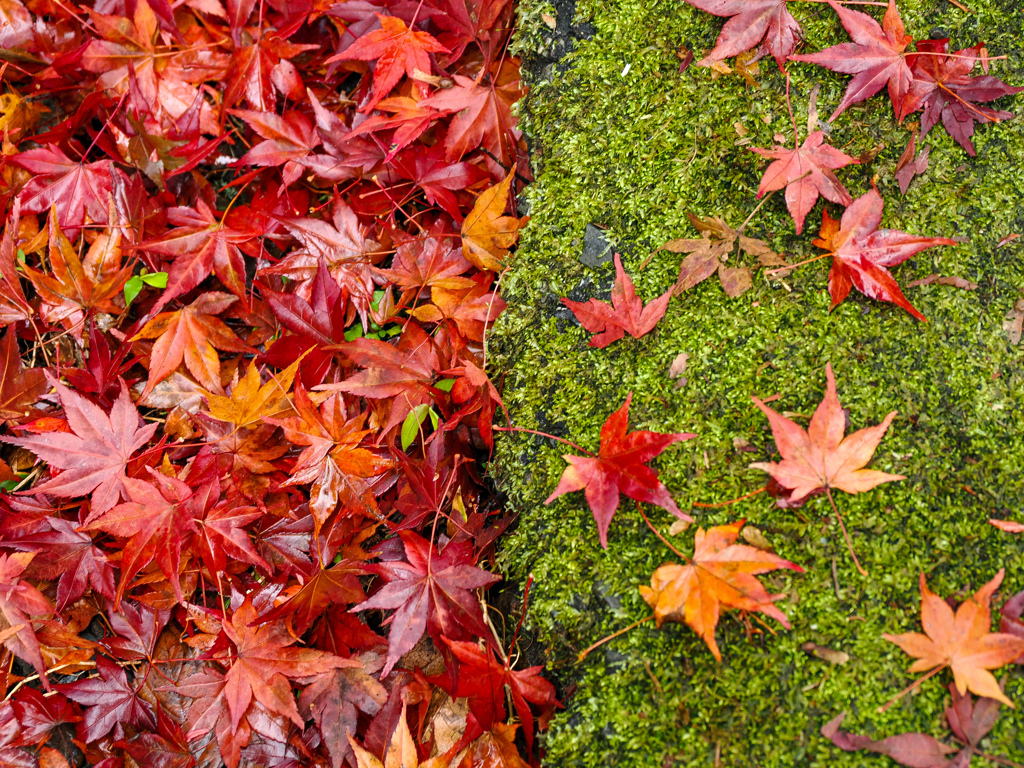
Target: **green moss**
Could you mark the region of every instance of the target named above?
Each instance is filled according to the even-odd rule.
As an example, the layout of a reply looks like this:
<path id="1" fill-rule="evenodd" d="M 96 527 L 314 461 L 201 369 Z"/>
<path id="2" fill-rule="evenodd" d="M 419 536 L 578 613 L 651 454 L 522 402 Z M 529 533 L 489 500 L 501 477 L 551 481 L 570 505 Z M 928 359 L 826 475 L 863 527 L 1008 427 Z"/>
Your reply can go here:
<path id="1" fill-rule="evenodd" d="M 794 626 L 790 631 L 725 615 L 719 625 L 720 665 L 686 626 L 642 626 L 576 664 L 579 649 L 649 613 L 636 588 L 672 556 L 624 503 L 612 525 L 605 552 L 581 493 L 544 505 L 562 470 L 564 447 L 530 435 L 503 436 L 491 467 L 521 518 L 500 556 L 511 579 L 533 574 L 529 623 L 548 653 L 556 679 L 579 684 L 546 737 L 547 763 L 553 766 L 855 766 L 886 761 L 840 752 L 817 734 L 822 723 L 848 709 L 847 728 L 879 737 L 914 729 L 941 735 L 945 688 L 935 679 L 882 715 L 875 710 L 909 682 L 907 657 L 880 635 L 919 629 L 917 577 L 922 570 L 940 595 L 975 589 L 1005 566 L 1004 596 L 1024 588 L 1022 540 L 995 530 L 986 519 L 1024 515 L 1024 396 L 1024 354 L 1007 343 L 1000 322 L 1024 289 L 1022 245 L 996 246 L 1008 234 L 1024 231 L 1024 134 L 1019 120 L 979 127 L 972 159 L 938 127 L 930 133 L 931 167 L 901 198 L 892 173 L 909 136 L 882 95 L 838 118 L 831 141 L 856 156 L 884 143 L 875 160 L 839 172 L 855 197 L 876 182 L 886 201 L 884 225 L 919 234 L 970 238 L 963 245 L 928 251 L 894 270 L 901 285 L 935 272 L 977 281 L 975 292 L 937 285 L 907 289 L 907 296 L 930 320 L 920 324 L 898 309 L 854 295 L 829 315 L 825 261 L 806 265 L 780 284 L 760 278 L 744 297 L 730 301 L 711 280 L 674 301 L 654 333 L 595 351 L 559 306 L 559 297 L 584 298 L 610 282 L 612 270 L 589 270 L 577 258 L 585 225 L 604 224 L 646 300 L 672 284 L 681 257 L 653 250 L 671 238 L 696 236 L 684 214 L 719 215 L 736 226 L 750 214 L 765 161 L 740 144 L 734 123 L 743 123 L 753 146 L 771 146 L 774 133 L 792 136 L 783 78 L 772 61 L 763 62 L 760 88 L 692 66 L 680 76 L 675 52 L 685 43 L 702 52 L 713 44 L 722 22 L 681 3 L 622 0 L 581 6 L 597 35 L 577 44 L 565 70 L 533 85 L 523 119 L 535 152 L 536 183 L 527 191 L 532 219 L 502 290 L 509 306 L 490 341 L 491 358 L 505 371 L 505 399 L 516 425 L 549 431 L 596 449 L 601 423 L 633 391 L 632 428 L 696 432 L 698 438 L 671 448 L 655 463 L 680 506 L 733 499 L 762 485 L 766 477 L 746 464 L 772 456 L 771 430 L 749 397 L 779 394 L 776 409 L 809 415 L 824 393 L 824 364 L 831 361 L 854 428 L 879 422 L 891 409 L 900 412 L 871 465 L 909 478 L 857 496 L 837 498 L 869 577 L 857 575 L 823 497 L 796 511 L 777 510 L 765 497 L 696 515 L 704 527 L 743 516 L 763 530 L 779 552 L 808 571 L 765 577 Z M 993 74 L 1021 85 L 1023 9 L 1011 0 L 972 0 L 972 15 L 932 0 L 908 0 L 900 5 L 908 30 L 922 38 L 937 29 L 962 48 L 983 38 L 994 56 Z M 804 236 L 796 236 L 779 194 L 755 215 L 748 230 L 799 260 L 818 252 L 810 245 L 821 204 L 810 214 Z M 819 109 L 825 118 L 839 101 L 849 79 L 809 65 L 792 64 L 792 102 L 803 135 L 809 89 L 820 82 Z M 827 5 L 793 4 L 812 51 L 842 41 L 842 31 Z M 1024 761 L 1024 736 L 1014 712 L 1005 710 L 986 751 Z M 521 49 L 545 45 L 547 3 L 523 1 Z M 800 650 L 807 641 L 845 651 L 852 660 L 836 668 Z M 679 352 L 690 354 L 686 386 L 676 389 L 666 370 Z M 1010 669 L 1006 693 L 1024 706 L 1024 676 Z M 1024 97 L 1000 101 L 1002 109 L 1024 110 Z M 692 529 L 675 539 L 684 552 L 692 547 Z M 652 518 L 665 531 L 672 517 L 653 509 Z M 754 452 L 736 450 L 735 439 L 749 440 Z"/>

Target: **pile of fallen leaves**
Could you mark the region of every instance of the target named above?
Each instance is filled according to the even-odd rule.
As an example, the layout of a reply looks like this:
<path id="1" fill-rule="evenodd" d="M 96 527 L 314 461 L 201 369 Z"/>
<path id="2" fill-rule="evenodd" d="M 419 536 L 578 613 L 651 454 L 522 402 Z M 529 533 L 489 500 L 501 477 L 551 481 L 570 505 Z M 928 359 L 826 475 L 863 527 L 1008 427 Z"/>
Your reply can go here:
<path id="1" fill-rule="evenodd" d="M 3 237 L 0 243 L 0 417 L 3 421 L 0 511 L 0 763 L 12 766 L 380 766 L 522 766 L 536 761 L 535 732 L 557 704 L 553 686 L 520 662 L 516 637 L 497 632 L 483 592 L 499 579 L 483 567 L 509 522 L 483 485 L 477 461 L 490 453 L 498 392 L 486 373 L 485 331 L 504 306 L 493 287 L 518 233 L 513 188 L 529 175 L 512 105 L 523 95 L 518 62 L 506 54 L 513 14 L 511 0 L 429 0 L 397 3 L 121 0 L 76 6 L 47 0 L 5 0 L 0 6 Z"/>

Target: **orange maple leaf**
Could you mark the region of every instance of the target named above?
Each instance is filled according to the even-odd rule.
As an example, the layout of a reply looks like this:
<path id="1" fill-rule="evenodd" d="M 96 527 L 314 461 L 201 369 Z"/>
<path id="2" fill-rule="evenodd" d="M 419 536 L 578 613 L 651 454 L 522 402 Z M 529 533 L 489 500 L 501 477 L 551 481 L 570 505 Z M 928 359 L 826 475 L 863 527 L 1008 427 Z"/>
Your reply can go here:
<path id="1" fill-rule="evenodd" d="M 511 184 L 516 170 L 514 165 L 507 177 L 499 183 L 480 194 L 472 210 L 466 217 L 462 225 L 463 253 L 467 260 L 482 270 L 501 271 L 510 249 L 516 242 L 520 228 L 527 222 L 528 217 L 504 216 Z"/>
<path id="2" fill-rule="evenodd" d="M 745 521 L 741 520 L 727 525 L 697 530 L 694 546 L 694 554 L 689 564 L 666 563 L 656 569 L 651 579 L 651 587 L 640 586 L 641 597 L 653 608 L 658 627 L 666 620 L 687 623 L 705 642 L 718 661 L 722 659 L 714 635 L 722 607 L 752 612 L 761 612 L 775 619 L 788 629 L 790 625 L 785 615 L 773 603 L 783 595 L 770 595 L 754 576 L 781 568 L 803 573 L 802 568 L 774 554 L 746 545 L 735 544 L 736 538 Z"/>
<path id="3" fill-rule="evenodd" d="M 780 462 L 756 462 L 748 466 L 766 471 L 781 485 L 790 490 L 789 500 L 797 501 L 821 490 L 834 488 L 854 494 L 866 491 L 882 483 L 906 479 L 902 476 L 863 468 L 869 461 L 897 412 L 890 412 L 880 424 L 859 430 L 844 438 L 846 420 L 837 395 L 835 380 L 830 363 L 826 366 L 827 388 L 825 396 L 812 417 L 807 430 L 769 408 L 757 397 L 752 398 L 769 420 L 777 447 L 784 459 Z"/>
<path id="4" fill-rule="evenodd" d="M 979 696 L 995 699 L 1012 708 L 1014 704 L 1007 698 L 990 671 L 1013 661 L 1024 652 L 1024 639 L 1011 634 L 990 632 L 991 622 L 989 604 L 992 596 L 1003 580 L 1005 569 L 1000 569 L 996 576 L 960 605 L 955 612 L 946 602 L 928 589 L 924 573 L 920 577 L 921 605 L 921 621 L 926 634 L 913 632 L 896 635 L 883 634 L 884 638 L 896 644 L 909 655 L 917 659 L 908 670 L 912 673 L 927 672 L 925 679 L 948 667 L 952 670 L 957 691 L 963 696 L 969 690 Z"/>
<path id="5" fill-rule="evenodd" d="M 146 397 L 159 382 L 171 375 L 183 361 L 186 367 L 206 389 L 218 393 L 223 391 L 220 374 L 220 360 L 216 349 L 231 352 L 251 351 L 217 315 L 237 300 L 233 295 L 212 291 L 203 294 L 189 305 L 175 312 L 163 312 L 151 319 L 133 339 L 156 339 L 150 356 L 149 377 L 142 397 Z"/>

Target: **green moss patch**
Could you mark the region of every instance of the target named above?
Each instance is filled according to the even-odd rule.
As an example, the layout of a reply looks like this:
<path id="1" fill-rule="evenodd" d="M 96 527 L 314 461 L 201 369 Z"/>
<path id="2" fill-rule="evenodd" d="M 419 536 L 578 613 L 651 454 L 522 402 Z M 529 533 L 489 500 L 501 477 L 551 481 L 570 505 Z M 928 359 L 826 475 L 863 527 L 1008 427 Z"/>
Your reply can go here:
<path id="1" fill-rule="evenodd" d="M 966 238 L 962 245 L 927 251 L 893 270 L 901 285 L 937 272 L 977 282 L 973 292 L 936 284 L 905 291 L 930 322 L 920 324 L 899 309 L 854 295 L 829 315 L 825 260 L 806 265 L 779 284 L 758 273 L 753 291 L 730 301 L 713 279 L 674 300 L 653 333 L 596 351 L 558 299 L 607 295 L 613 267 L 590 269 L 578 260 L 587 224 L 603 226 L 646 301 L 670 287 L 681 257 L 654 250 L 668 239 L 697 236 L 684 214 L 718 215 L 737 226 L 754 210 L 757 184 L 767 163 L 743 145 L 771 146 L 776 132 L 793 139 L 781 75 L 772 60 L 761 62 L 760 88 L 692 66 L 680 75 L 677 50 L 710 48 L 723 23 L 680 2 L 621 1 L 581 5 L 572 23 L 590 22 L 594 37 L 577 40 L 561 67 L 538 68 L 524 115 L 538 181 L 526 191 L 532 218 L 502 290 L 509 307 L 489 341 L 489 357 L 505 375 L 504 397 L 516 425 L 551 432 L 596 450 L 602 421 L 633 391 L 632 428 L 696 432 L 698 438 L 672 447 L 654 464 L 681 507 L 733 499 L 763 485 L 767 477 L 747 464 L 776 457 L 768 424 L 749 398 L 781 395 L 772 408 L 809 416 L 825 392 L 825 362 L 831 362 L 853 429 L 879 422 L 891 409 L 900 412 L 870 466 L 909 477 L 860 496 L 836 496 L 869 577 L 858 576 L 823 496 L 799 510 L 779 510 L 763 495 L 725 509 L 694 511 L 702 527 L 742 517 L 762 530 L 780 554 L 806 568 L 806 574 L 771 574 L 764 578 L 794 625 L 792 631 L 726 613 L 719 625 L 720 665 L 687 626 L 641 626 L 577 663 L 574 656 L 592 642 L 650 613 L 636 587 L 672 555 L 647 529 L 631 505 L 622 504 L 604 551 L 581 493 L 544 505 L 563 468 L 565 447 L 535 436 L 503 434 L 490 469 L 520 515 L 518 528 L 503 545 L 500 559 L 511 580 L 534 576 L 528 623 L 557 680 L 575 688 L 546 737 L 548 766 L 885 766 L 887 758 L 842 753 L 817 734 L 823 722 L 849 709 L 844 728 L 878 738 L 912 729 L 942 735 L 946 672 L 881 715 L 876 709 L 911 681 L 908 658 L 880 635 L 919 629 L 918 573 L 925 572 L 934 591 L 963 597 L 1006 567 L 1002 598 L 1024 588 L 1024 540 L 989 526 L 989 517 L 1024 519 L 1024 352 L 1008 343 L 1001 321 L 1024 291 L 1024 245 L 999 242 L 1024 228 L 1024 119 L 979 127 L 972 159 L 937 126 L 923 143 L 932 145 L 930 169 L 902 197 L 892 174 L 910 135 L 882 96 L 848 110 L 832 127 L 831 142 L 855 157 L 883 145 L 873 160 L 838 172 L 854 197 L 876 184 L 886 201 L 883 225 L 922 235 Z M 955 50 L 985 39 L 996 77 L 1024 85 L 1024 9 L 1010 0 L 971 0 L 972 15 L 939 0 L 905 0 L 900 5 L 907 28 L 918 37 L 949 35 Z M 779 193 L 753 217 L 747 231 L 798 261 L 811 256 L 822 203 L 810 214 L 804 236 L 796 236 Z M 838 103 L 849 79 L 809 65 L 791 64 L 793 105 L 803 137 L 810 88 L 820 82 L 819 107 L 824 118 Z M 828 5 L 793 4 L 812 51 L 842 41 L 845 35 Z M 528 0 L 521 4 L 521 51 L 548 51 L 556 44 L 541 15 L 560 12 L 549 4 Z M 984 747 L 992 753 L 1024 762 L 1024 729 L 1016 712 L 1006 710 Z M 800 650 L 807 641 L 846 652 L 851 661 L 835 667 Z M 683 387 L 667 376 L 670 363 L 681 351 L 690 355 Z M 1006 693 L 1024 707 L 1024 674 L 1008 670 Z M 684 552 L 692 549 L 693 528 L 673 538 Z M 1015 96 L 996 105 L 1020 114 L 1024 98 Z M 667 532 L 671 515 L 651 509 L 654 523 Z"/>

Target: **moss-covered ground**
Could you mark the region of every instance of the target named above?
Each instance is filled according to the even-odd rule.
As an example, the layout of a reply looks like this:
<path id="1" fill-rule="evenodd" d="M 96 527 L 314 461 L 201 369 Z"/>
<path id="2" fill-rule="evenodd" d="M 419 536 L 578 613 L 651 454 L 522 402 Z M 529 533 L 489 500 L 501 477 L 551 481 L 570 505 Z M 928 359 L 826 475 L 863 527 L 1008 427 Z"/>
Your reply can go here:
<path id="1" fill-rule="evenodd" d="M 917 234 L 965 238 L 963 245 L 927 251 L 893 270 L 901 285 L 930 274 L 961 276 L 979 284 L 973 292 L 936 284 L 905 291 L 930 322 L 855 294 L 830 314 L 825 260 L 809 264 L 779 283 L 758 272 L 753 290 L 731 301 L 712 280 L 675 299 L 653 333 L 595 351 L 558 299 L 607 298 L 613 267 L 590 269 L 578 260 L 586 224 L 604 226 L 646 301 L 666 290 L 675 279 L 681 256 L 653 250 L 671 238 L 697 236 L 684 214 L 718 215 L 737 226 L 752 212 L 764 161 L 739 143 L 744 132 L 754 146 L 771 146 L 774 134 L 792 135 L 782 77 L 772 60 L 762 61 L 758 88 L 693 65 L 680 75 L 676 51 L 689 45 L 700 55 L 712 46 L 723 22 L 677 1 L 609 0 L 581 5 L 567 22 L 566 8 L 522 0 L 519 47 L 536 61 L 557 44 L 542 14 L 555 17 L 559 31 L 586 21 L 594 32 L 556 67 L 537 67 L 524 114 L 537 180 L 526 192 L 532 217 L 502 291 L 510 306 L 490 340 L 490 358 L 504 375 L 504 397 L 516 425 L 552 432 L 596 451 L 601 423 L 633 391 L 632 428 L 695 432 L 699 437 L 671 448 L 654 464 L 681 507 L 731 499 L 762 486 L 767 477 L 747 464 L 776 457 L 768 424 L 750 397 L 780 395 L 773 408 L 809 417 L 825 390 L 824 364 L 831 362 L 853 428 L 878 423 L 891 409 L 900 412 L 870 466 L 909 477 L 857 496 L 837 495 L 868 577 L 857 574 L 823 496 L 799 510 L 779 510 L 763 495 L 728 508 L 694 511 L 702 527 L 741 517 L 761 529 L 780 554 L 807 569 L 764 578 L 794 625 L 791 631 L 725 614 L 719 626 L 720 665 L 688 626 L 645 624 L 576 663 L 578 650 L 649 613 L 636 588 L 672 555 L 644 525 L 631 504 L 620 507 L 604 551 L 581 493 L 544 505 L 564 466 L 565 446 L 526 434 L 502 435 L 491 469 L 521 517 L 500 556 L 511 580 L 533 575 L 528 622 L 535 645 L 568 695 L 545 740 L 550 766 L 886 766 L 887 758 L 840 752 L 817 733 L 823 722 L 848 709 L 845 728 L 878 737 L 916 729 L 942 735 L 946 672 L 881 715 L 876 709 L 911 681 L 908 658 L 881 634 L 919 630 L 918 573 L 925 572 L 936 593 L 963 597 L 1005 567 L 1007 576 L 996 604 L 1024 587 L 1024 540 L 989 526 L 989 517 L 1024 520 L 1024 351 L 1010 345 L 1000 323 L 1024 289 L 1024 245 L 999 241 L 1024 229 L 1024 118 L 978 128 L 973 159 L 937 126 L 925 140 L 933 146 L 929 171 L 902 198 L 892 175 L 912 125 L 898 126 L 883 95 L 848 110 L 832 127 L 831 142 L 856 156 L 882 146 L 873 160 L 838 172 L 854 197 L 866 192 L 873 178 L 886 201 L 884 225 Z M 1017 0 L 967 0 L 969 14 L 942 0 L 904 0 L 899 4 L 908 30 L 917 37 L 951 36 L 954 49 L 986 41 L 996 76 L 1024 86 L 1024 11 Z M 797 236 L 779 194 L 752 218 L 748 231 L 796 260 L 809 257 L 822 203 L 810 214 L 804 236 Z M 848 79 L 809 65 L 791 64 L 794 109 L 803 135 L 810 89 L 817 82 L 822 119 L 838 104 Z M 812 52 L 846 38 L 828 5 L 792 3 Z M 1006 709 L 984 748 L 1024 763 L 1024 717 Z M 849 654 L 849 662 L 835 667 L 800 650 L 808 641 Z M 1005 669 L 1007 694 L 1024 708 L 1024 673 Z M 685 385 L 677 388 L 666 372 L 679 352 L 689 354 Z M 1024 113 L 1024 95 L 1002 99 L 998 107 Z M 672 540 L 683 551 L 692 549 L 693 527 Z M 651 508 L 651 519 L 665 532 L 674 518 Z"/>

